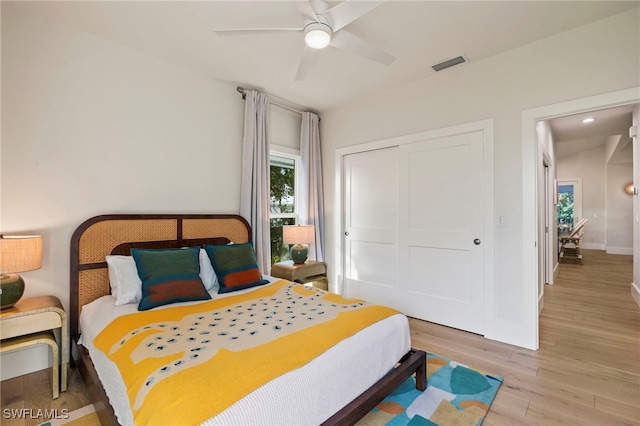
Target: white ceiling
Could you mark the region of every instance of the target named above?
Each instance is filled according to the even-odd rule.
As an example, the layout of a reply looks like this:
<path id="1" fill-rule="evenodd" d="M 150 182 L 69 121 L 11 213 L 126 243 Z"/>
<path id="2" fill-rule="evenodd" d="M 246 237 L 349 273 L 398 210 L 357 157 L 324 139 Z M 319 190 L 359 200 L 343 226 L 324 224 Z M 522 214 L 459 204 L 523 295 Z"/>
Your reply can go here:
<path id="1" fill-rule="evenodd" d="M 257 27 L 301 27 L 304 23 L 295 1 L 234 1 L 28 1 L 2 2 L 2 6 L 39 14 L 47 18 L 160 58 L 222 81 L 249 88 L 257 88 L 293 105 L 322 111 L 363 95 L 430 77 L 436 73 L 429 67 L 437 62 L 462 54 L 472 63 L 576 27 L 620 13 L 640 5 L 638 1 L 412 1 L 389 0 L 344 28 L 387 51 L 398 59 L 389 67 L 331 47 L 318 53 L 306 79 L 301 82 L 293 81 L 304 45 L 302 33 L 274 35 L 221 37 L 214 33 L 214 29 Z M 330 0 L 329 5 L 340 3 Z"/>
<path id="2" fill-rule="evenodd" d="M 568 116 L 551 119 L 549 122 L 556 145 L 556 157 L 563 157 L 584 150 L 596 148 L 604 145 L 609 137 L 620 135 L 620 141 L 609 163 L 632 163 L 632 157 L 631 140 L 629 136 L 629 129 L 632 124 L 632 112 L 635 105 L 627 105 L 618 107 L 586 112 Z M 587 124 L 581 121 L 586 118 L 595 118 L 593 122 Z"/>

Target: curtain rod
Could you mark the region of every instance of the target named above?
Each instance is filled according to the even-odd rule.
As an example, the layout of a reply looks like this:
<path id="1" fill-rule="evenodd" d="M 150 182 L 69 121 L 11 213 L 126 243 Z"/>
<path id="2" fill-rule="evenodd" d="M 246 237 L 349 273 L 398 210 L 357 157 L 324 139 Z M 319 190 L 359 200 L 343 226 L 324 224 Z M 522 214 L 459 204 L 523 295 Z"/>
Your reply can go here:
<path id="1" fill-rule="evenodd" d="M 301 111 L 283 104 L 276 102 L 275 102 L 270 99 L 269 98 L 269 103 L 273 105 L 290 111 L 298 114 L 302 115 L 303 111 Z M 242 94 L 242 98 L 246 100 L 246 89 L 239 86 L 238 85 L 237 90 L 237 91 Z"/>

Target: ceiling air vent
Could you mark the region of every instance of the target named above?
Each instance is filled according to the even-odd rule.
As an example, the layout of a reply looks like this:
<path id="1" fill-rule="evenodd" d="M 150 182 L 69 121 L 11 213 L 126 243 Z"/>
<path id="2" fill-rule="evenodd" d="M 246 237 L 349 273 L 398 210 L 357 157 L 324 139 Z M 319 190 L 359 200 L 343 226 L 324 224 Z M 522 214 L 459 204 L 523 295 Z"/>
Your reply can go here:
<path id="1" fill-rule="evenodd" d="M 461 55 L 459 56 L 448 59 L 436 64 L 432 65 L 432 68 L 437 72 L 454 66 L 460 64 L 467 62 L 467 60 Z"/>

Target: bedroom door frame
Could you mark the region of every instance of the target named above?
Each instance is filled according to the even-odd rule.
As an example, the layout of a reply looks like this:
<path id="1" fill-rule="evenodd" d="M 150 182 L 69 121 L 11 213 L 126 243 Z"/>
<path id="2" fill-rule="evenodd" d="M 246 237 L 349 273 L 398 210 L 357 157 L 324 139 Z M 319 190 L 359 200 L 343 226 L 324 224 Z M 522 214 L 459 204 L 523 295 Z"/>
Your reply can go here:
<path id="1" fill-rule="evenodd" d="M 544 260 L 542 243 L 537 240 L 541 227 L 544 227 L 544 220 L 538 215 L 538 176 L 542 174 L 542 160 L 538 155 L 538 142 L 536 130 L 537 122 L 563 116 L 636 103 L 640 103 L 640 87 L 632 88 L 535 108 L 523 111 L 521 116 L 522 122 L 522 227 L 523 231 L 522 246 L 522 281 L 524 292 L 524 316 L 523 323 L 510 325 L 502 332 L 508 332 L 515 327 L 520 329 L 522 333 L 522 346 L 530 349 L 537 350 L 539 346 L 539 309 L 538 290 L 544 277 L 539 274 L 539 263 Z M 634 263 L 639 262 L 634 257 Z"/>
<path id="2" fill-rule="evenodd" d="M 408 135 L 396 137 L 336 149 L 335 156 L 335 184 L 334 239 L 336 247 L 334 261 L 335 268 L 333 274 L 334 290 L 340 294 L 344 294 L 344 275 L 345 267 L 344 258 L 345 254 L 344 239 L 345 226 L 343 212 L 345 207 L 344 192 L 344 156 L 351 154 L 403 145 L 426 140 L 447 137 L 459 134 L 480 131 L 484 133 L 484 156 L 483 160 L 484 180 L 482 185 L 484 198 L 483 206 L 485 235 L 482 244 L 484 248 L 484 301 L 485 335 L 492 334 L 491 325 L 495 317 L 495 277 L 494 254 L 495 248 L 494 201 L 494 123 L 493 119 L 489 119 Z"/>

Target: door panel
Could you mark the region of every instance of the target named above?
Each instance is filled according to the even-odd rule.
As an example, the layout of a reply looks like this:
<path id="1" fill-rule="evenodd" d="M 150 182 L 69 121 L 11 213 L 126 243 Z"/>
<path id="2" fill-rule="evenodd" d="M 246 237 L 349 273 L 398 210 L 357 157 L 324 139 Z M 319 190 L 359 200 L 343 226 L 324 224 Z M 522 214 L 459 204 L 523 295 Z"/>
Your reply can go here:
<path id="1" fill-rule="evenodd" d="M 344 156 L 345 232 L 344 238 L 345 256 L 344 262 L 345 280 L 345 294 L 349 297 L 365 299 L 373 303 L 385 304 L 397 308 L 396 299 L 398 254 L 397 239 L 398 241 L 397 147 L 382 149 Z"/>
<path id="2" fill-rule="evenodd" d="M 417 295 L 437 297 L 446 301 L 452 301 L 464 303 L 469 303 L 471 299 L 471 280 L 468 273 L 469 267 L 469 252 L 467 251 L 421 247 L 411 247 L 409 269 L 411 275 L 409 279 L 409 293 Z M 454 286 L 448 285 L 451 280 L 458 284 Z M 429 276 L 429 280 L 424 279 Z"/>
<path id="3" fill-rule="evenodd" d="M 402 150 L 406 164 L 408 187 L 409 228 L 416 230 L 458 230 L 462 228 L 468 228 L 466 211 L 455 208 L 459 201 L 469 196 L 469 189 L 466 184 L 469 174 L 473 171 L 463 168 L 470 163 L 468 147 L 464 145 L 451 147 L 441 146 L 443 141 L 427 142 L 436 146 L 432 149 L 420 148 L 427 146 L 421 143 L 414 144 Z M 435 208 L 434 203 L 436 199 L 444 208 Z M 460 161 L 464 161 L 459 167 Z"/>
<path id="4" fill-rule="evenodd" d="M 426 320 L 482 334 L 484 328 L 484 276 L 482 239 L 484 218 L 483 211 L 482 159 L 483 155 L 483 133 L 479 131 L 408 144 L 400 148 L 400 182 L 406 182 L 400 189 L 400 260 L 402 305 L 406 314 Z M 475 239 L 479 239 L 480 245 L 473 244 Z"/>
<path id="5" fill-rule="evenodd" d="M 387 264 L 388 260 L 393 254 L 395 248 L 393 244 L 363 241 L 352 241 L 350 245 L 349 272 L 349 277 L 353 280 L 357 280 L 362 282 L 366 282 L 371 285 L 376 285 L 391 288 L 396 280 L 392 272 L 395 268 L 381 268 L 380 265 Z"/>

